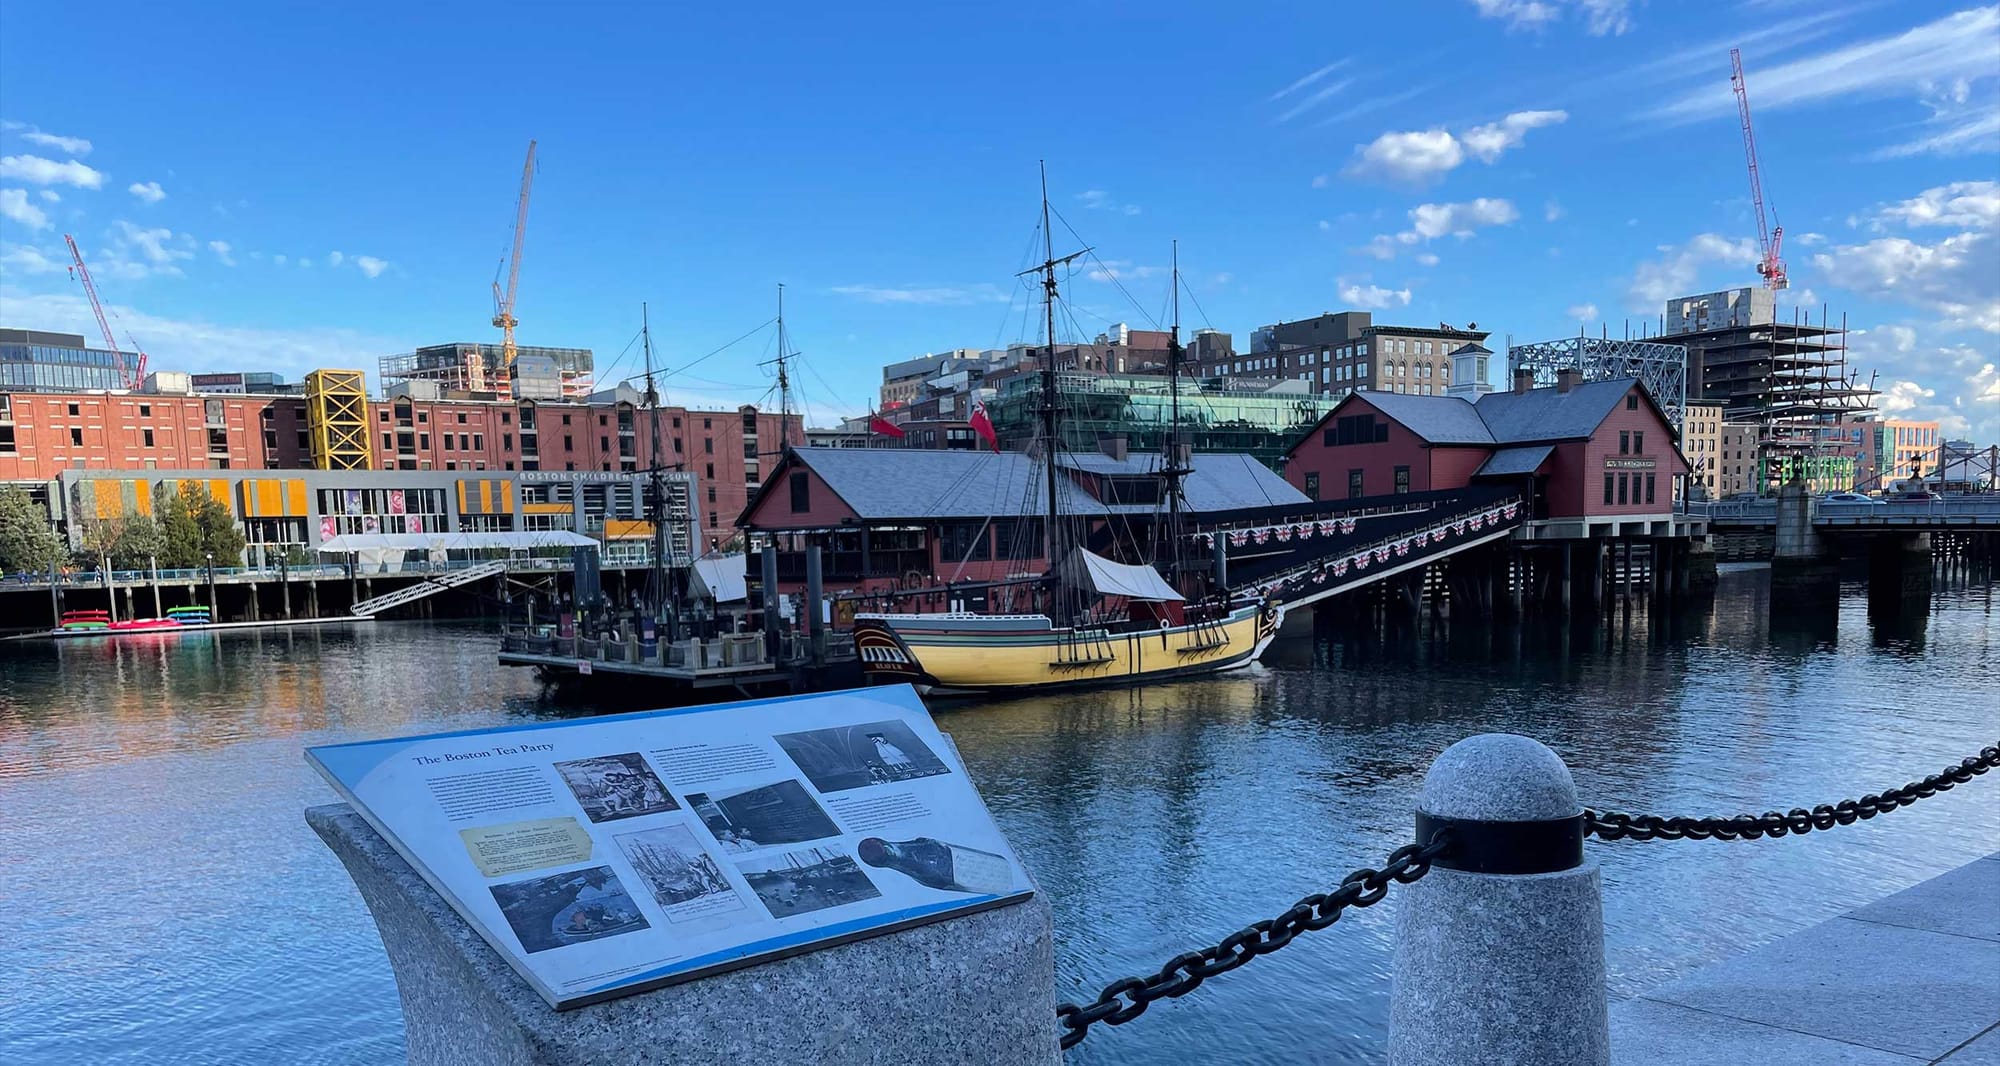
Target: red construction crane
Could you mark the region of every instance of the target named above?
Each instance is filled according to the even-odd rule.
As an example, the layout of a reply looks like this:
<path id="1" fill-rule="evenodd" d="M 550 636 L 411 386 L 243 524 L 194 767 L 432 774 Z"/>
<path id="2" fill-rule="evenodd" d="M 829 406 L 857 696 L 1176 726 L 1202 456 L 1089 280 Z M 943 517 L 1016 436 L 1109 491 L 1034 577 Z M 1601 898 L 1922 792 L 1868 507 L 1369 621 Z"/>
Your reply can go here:
<path id="1" fill-rule="evenodd" d="M 128 389 L 137 388 L 144 380 L 147 362 L 147 355 L 135 347 L 136 365 L 129 365 L 117 345 L 92 279 L 78 246 L 71 235 L 65 234 L 65 240 L 72 255 L 73 264 L 69 271 L 82 285 L 114 361 L 121 387 Z"/>
<path id="2" fill-rule="evenodd" d="M 1739 49 L 1732 48 L 1730 52 L 1732 67 L 1731 84 L 1738 103 L 1754 208 L 1757 222 L 1761 257 L 1757 269 L 1770 290 L 1782 290 L 1788 287 L 1786 268 L 1781 256 L 1782 226 L 1767 226 L 1766 212 L 1761 183 L 1750 110 Z"/>

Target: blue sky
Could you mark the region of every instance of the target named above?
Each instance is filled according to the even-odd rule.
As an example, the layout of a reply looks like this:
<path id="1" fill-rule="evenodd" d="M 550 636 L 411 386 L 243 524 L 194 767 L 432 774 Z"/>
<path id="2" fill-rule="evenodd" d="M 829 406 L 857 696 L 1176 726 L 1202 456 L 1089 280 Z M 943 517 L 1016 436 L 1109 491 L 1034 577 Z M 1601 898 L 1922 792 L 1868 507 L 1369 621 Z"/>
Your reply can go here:
<path id="1" fill-rule="evenodd" d="M 164 366 L 198 370 L 361 366 L 418 344 L 493 337 L 490 285 L 508 243 L 521 160 L 530 137 L 541 143 L 518 310 L 521 342 L 592 347 L 607 368 L 633 337 L 646 300 L 664 364 L 685 364 L 768 320 L 782 281 L 806 399 L 822 418 L 866 409 L 882 363 L 952 346 L 989 347 L 1032 335 L 1018 281 L 1037 212 L 1036 160 L 1048 159 L 1053 203 L 1098 256 L 1070 284 L 1083 330 L 1161 317 L 1169 242 L 1178 237 L 1190 290 L 1183 321 L 1233 331 L 1328 310 L 1371 307 L 1380 321 L 1477 323 L 1523 341 L 1658 318 L 1664 297 L 1754 283 L 1755 233 L 1727 59 L 1743 48 L 1768 200 L 1785 228 L 1794 299 L 1847 312 L 1863 372 L 1876 371 L 1889 411 L 1946 418 L 1948 430 L 2000 441 L 2000 7 L 1923 3 L 1672 3 L 1665 0 L 1445 0 L 1384 7 L 1166 4 L 609 6 L 366 5 L 303 11 L 5 1 L 0 23 L 0 323 L 95 333 L 61 238 L 74 233 L 122 325 Z M 668 384 L 675 402 L 756 402 L 769 388 L 768 329 Z"/>

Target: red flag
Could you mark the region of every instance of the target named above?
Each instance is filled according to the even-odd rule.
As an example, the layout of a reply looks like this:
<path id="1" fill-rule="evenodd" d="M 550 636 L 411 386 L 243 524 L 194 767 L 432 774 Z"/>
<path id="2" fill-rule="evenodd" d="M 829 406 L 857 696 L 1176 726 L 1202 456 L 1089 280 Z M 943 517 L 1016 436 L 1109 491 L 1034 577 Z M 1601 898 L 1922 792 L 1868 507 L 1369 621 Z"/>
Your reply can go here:
<path id="1" fill-rule="evenodd" d="M 990 444 L 995 454 L 1001 450 L 997 435 L 985 409 L 983 402 L 975 400 L 972 406 L 969 421 L 970 425 L 979 436 Z"/>
<path id="2" fill-rule="evenodd" d="M 906 435 L 903 429 L 885 419 L 878 414 L 871 414 L 868 427 L 869 432 L 901 439 Z"/>

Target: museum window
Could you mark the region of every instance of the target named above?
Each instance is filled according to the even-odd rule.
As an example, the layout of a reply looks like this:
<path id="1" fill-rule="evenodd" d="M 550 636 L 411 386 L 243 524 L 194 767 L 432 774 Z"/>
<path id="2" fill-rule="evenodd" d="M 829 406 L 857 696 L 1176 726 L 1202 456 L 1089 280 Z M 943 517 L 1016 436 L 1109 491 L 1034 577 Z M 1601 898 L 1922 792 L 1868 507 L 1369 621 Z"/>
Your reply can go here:
<path id="1" fill-rule="evenodd" d="M 83 430 L 79 427 L 70 427 L 70 443 L 74 446 L 81 447 L 83 444 Z M 73 409 L 76 405 L 70 405 Z"/>
<path id="2" fill-rule="evenodd" d="M 1305 475 L 1304 493 L 1312 500 L 1318 500 L 1320 491 L 1320 475 L 1316 472 L 1310 472 Z"/>
<path id="3" fill-rule="evenodd" d="M 1364 494 L 1364 471 L 1358 468 L 1348 470 L 1348 494 L 1349 498 L 1361 498 Z"/>
<path id="4" fill-rule="evenodd" d="M 1638 398 L 1636 393 L 1629 393 L 1626 397 L 1626 410 L 1638 410 Z"/>
<path id="5" fill-rule="evenodd" d="M 1394 467 L 1394 493 L 1399 494 L 1407 494 L 1410 490 L 1410 467 L 1405 465 Z"/>
<path id="6" fill-rule="evenodd" d="M 1643 431 L 1634 431 L 1632 450 L 1634 454 L 1644 454 L 1644 435 Z"/>
<path id="7" fill-rule="evenodd" d="M 789 477 L 792 513 L 804 513 L 810 510 L 810 476 L 805 472 L 794 472 Z"/>
<path id="8" fill-rule="evenodd" d="M 1626 505 L 1629 501 L 1628 491 L 1629 475 L 1621 473 L 1617 479 L 1617 504 Z"/>
<path id="9" fill-rule="evenodd" d="M 1655 501 L 1656 479 L 1656 475 L 1650 473 L 1645 476 L 1645 502 L 1652 505 Z"/>
<path id="10" fill-rule="evenodd" d="M 1608 505 L 1613 504 L 1614 492 L 1614 475 L 1606 472 L 1603 476 L 1603 504 Z"/>
<path id="11" fill-rule="evenodd" d="M 151 448 L 155 446 L 154 431 L 152 428 L 146 428 L 142 430 L 142 439 L 144 447 Z"/>
<path id="12" fill-rule="evenodd" d="M 1623 455 L 1631 453 L 1631 433 L 1628 431 L 1621 431 L 1619 435 L 1619 454 Z"/>

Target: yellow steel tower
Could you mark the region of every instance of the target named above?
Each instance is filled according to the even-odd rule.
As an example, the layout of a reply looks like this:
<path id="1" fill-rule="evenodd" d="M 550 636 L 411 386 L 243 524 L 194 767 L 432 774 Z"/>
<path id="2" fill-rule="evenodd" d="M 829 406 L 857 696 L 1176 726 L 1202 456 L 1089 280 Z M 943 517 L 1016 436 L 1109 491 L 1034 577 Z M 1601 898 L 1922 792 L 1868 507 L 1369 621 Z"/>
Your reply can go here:
<path id="1" fill-rule="evenodd" d="M 372 469 L 372 452 L 369 446 L 366 396 L 363 372 L 358 370 L 318 369 L 305 374 L 304 389 L 313 468 L 325 470 Z"/>
<path id="2" fill-rule="evenodd" d="M 510 260 L 506 263 L 507 279 L 504 291 L 497 277 L 492 285 L 495 309 L 491 324 L 503 330 L 502 355 L 494 389 L 506 395 L 511 395 L 510 383 L 517 352 L 514 331 L 519 322 L 514 313 L 531 188 L 535 166 L 536 142 L 531 140 L 524 165 L 519 193 Z M 479 389 L 483 383 L 475 381 L 472 388 Z"/>

